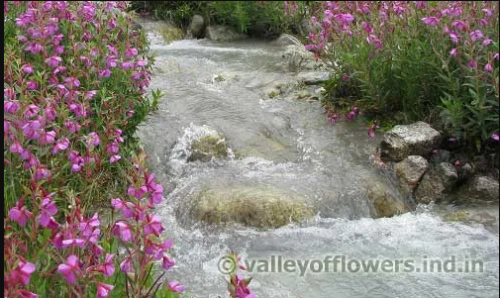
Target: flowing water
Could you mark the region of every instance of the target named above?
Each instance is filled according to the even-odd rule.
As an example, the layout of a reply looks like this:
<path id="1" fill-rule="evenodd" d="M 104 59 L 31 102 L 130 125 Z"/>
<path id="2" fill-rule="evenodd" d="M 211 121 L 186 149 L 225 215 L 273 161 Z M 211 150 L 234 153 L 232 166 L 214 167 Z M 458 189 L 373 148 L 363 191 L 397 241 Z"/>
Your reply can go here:
<path id="1" fill-rule="evenodd" d="M 331 125 L 324 117 L 319 103 L 266 99 L 264 88 L 275 83 L 292 81 L 296 75 L 286 70 L 282 62 L 283 48 L 268 42 L 251 40 L 227 43 L 216 43 L 205 40 L 182 40 L 167 44 L 159 36 L 155 23 L 143 21 L 157 59 L 150 90 L 160 88 L 165 95 L 160 101 L 159 108 L 140 129 L 139 134 L 149 157 L 150 165 L 165 188 L 165 199 L 157 210 L 175 243 L 174 258 L 178 264 L 168 277 L 182 281 L 191 297 L 227 297 L 224 275 L 219 272 L 220 259 L 230 249 L 237 250 L 250 267 L 255 260 L 251 287 L 258 297 L 278 298 L 367 297 L 498 297 L 499 267 L 498 212 L 493 212 L 493 225 L 488 227 L 475 223 L 446 222 L 439 215 L 438 208 L 420 206 L 416 211 L 391 218 L 373 219 L 373 208 L 366 195 L 369 185 L 378 184 L 397 195 L 390 180 L 374 167 L 369 159 L 380 139 L 368 139 L 366 127 L 356 122 Z M 262 230 L 235 225 L 210 226 L 192 219 L 188 211 L 192 200 L 204 189 L 268 189 L 305 198 L 319 212 L 314 219 L 300 224 L 292 224 L 278 229 Z M 223 135 L 229 147 L 229 159 L 209 162 L 187 162 L 191 141 L 215 133 Z M 481 260 L 483 272 L 425 272 L 424 263 L 437 259 L 444 261 L 455 258 L 456 271 L 464 269 L 464 260 Z M 414 272 L 404 272 L 401 264 L 397 272 L 394 264 L 384 272 L 360 272 L 368 260 L 405 260 L 413 263 Z M 266 270 L 264 260 L 301 261 L 295 264 L 296 270 L 278 273 L 277 262 Z M 343 269 L 341 255 L 346 258 Z"/>

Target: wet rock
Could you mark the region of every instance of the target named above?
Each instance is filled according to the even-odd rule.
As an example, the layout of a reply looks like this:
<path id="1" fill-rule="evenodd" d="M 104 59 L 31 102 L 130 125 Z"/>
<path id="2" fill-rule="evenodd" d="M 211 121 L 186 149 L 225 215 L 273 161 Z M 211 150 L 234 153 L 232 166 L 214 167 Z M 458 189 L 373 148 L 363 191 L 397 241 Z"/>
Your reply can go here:
<path id="1" fill-rule="evenodd" d="M 274 189 L 244 188 L 233 188 L 203 191 L 196 199 L 193 206 L 193 216 L 198 220 L 213 224 L 233 222 L 240 223 L 247 226 L 262 228 L 277 228 L 294 222 L 298 222 L 313 217 L 315 213 L 311 208 L 307 206 L 305 200 L 295 196 L 289 195 Z"/>
<path id="2" fill-rule="evenodd" d="M 306 72 L 304 73 L 300 73 L 297 78 L 299 82 L 303 83 L 307 85 L 316 85 L 321 84 L 329 80 L 330 74 L 329 72 Z"/>
<path id="3" fill-rule="evenodd" d="M 163 38 L 166 43 L 170 43 L 177 40 L 183 39 L 184 35 L 183 31 L 179 28 L 167 23 L 163 24 L 162 24 L 159 30 Z"/>
<path id="4" fill-rule="evenodd" d="M 204 30 L 205 26 L 203 17 L 199 15 L 194 15 L 188 28 L 188 36 L 194 38 L 202 38 L 204 33 Z"/>
<path id="5" fill-rule="evenodd" d="M 295 45 L 301 47 L 303 47 L 303 44 L 295 37 L 291 35 L 287 34 L 282 34 L 279 38 L 275 40 L 275 42 L 276 44 L 285 46 L 290 45 Z"/>
<path id="6" fill-rule="evenodd" d="M 418 184 L 428 169 L 429 165 L 426 159 L 421 156 L 411 155 L 399 163 L 395 164 L 394 169 L 396 174 L 398 178 L 400 190 L 402 191 L 405 196 L 412 194 L 416 188 Z"/>
<path id="7" fill-rule="evenodd" d="M 221 137 L 217 135 L 209 135 L 194 141 L 191 145 L 191 153 L 188 159 L 189 162 L 198 161 L 207 162 L 215 158 L 224 158 L 228 156 L 227 146 L 225 140 Z"/>
<path id="8" fill-rule="evenodd" d="M 247 38 L 246 34 L 239 33 L 235 31 L 231 28 L 227 26 L 221 25 L 215 25 L 213 26 L 207 26 L 205 34 L 206 38 L 215 41 L 233 41 Z"/>
<path id="9" fill-rule="evenodd" d="M 422 122 L 418 122 L 408 125 L 398 125 L 384 135 L 384 140 L 380 143 L 381 157 L 386 160 L 400 161 L 409 156 L 410 155 L 416 155 L 427 156 L 431 153 L 433 149 L 438 147 L 441 141 L 441 136 L 439 132 L 432 128 L 429 124 Z"/>
<path id="10" fill-rule="evenodd" d="M 417 202 L 422 203 L 429 203 L 432 201 L 438 201 L 439 199 L 443 198 L 444 194 L 451 193 L 454 189 L 454 187 L 458 181 L 458 174 L 456 168 L 450 163 L 441 163 L 438 165 L 430 168 L 428 172 L 424 177 L 420 183 L 415 193 Z"/>
<path id="11" fill-rule="evenodd" d="M 386 217 L 391 217 L 402 214 L 408 212 L 408 207 L 403 201 L 398 199 L 396 195 L 392 192 L 386 186 L 381 183 L 377 183 L 370 185 L 367 191 L 367 195 L 368 199 L 372 202 L 375 212 L 375 217 L 379 218 Z"/>
<path id="12" fill-rule="evenodd" d="M 459 188 L 457 201 L 463 203 L 488 202 L 499 202 L 499 183 L 497 180 L 487 176 L 480 176 L 478 175 L 469 180 L 466 184 Z"/>

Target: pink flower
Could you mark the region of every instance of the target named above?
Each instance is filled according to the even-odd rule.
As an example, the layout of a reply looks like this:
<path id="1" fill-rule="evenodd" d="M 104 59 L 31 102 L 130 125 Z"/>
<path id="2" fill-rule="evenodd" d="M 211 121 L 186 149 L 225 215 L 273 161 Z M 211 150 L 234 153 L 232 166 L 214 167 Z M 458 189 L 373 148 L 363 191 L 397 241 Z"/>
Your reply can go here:
<path id="1" fill-rule="evenodd" d="M 92 218 L 87 221 L 83 221 L 79 223 L 79 229 L 82 233 L 83 236 L 88 237 L 92 234 L 93 230 L 97 227 L 99 227 L 100 223 L 99 218 L 97 213 L 95 213 Z"/>
<path id="2" fill-rule="evenodd" d="M 451 22 L 451 25 L 461 31 L 462 31 L 466 29 L 467 29 L 467 25 L 464 21 L 460 20 L 456 20 L 455 22 L 454 20 L 452 24 Z"/>
<path id="3" fill-rule="evenodd" d="M 47 169 L 42 167 L 38 167 L 35 172 L 35 179 L 36 181 L 40 181 L 46 179 L 46 180 L 50 179 L 51 175 L 51 172 Z"/>
<path id="4" fill-rule="evenodd" d="M 39 107 L 37 105 L 31 104 L 25 109 L 24 114 L 24 115 L 26 118 L 30 118 L 37 115 L 39 111 Z"/>
<path id="5" fill-rule="evenodd" d="M 480 39 L 484 38 L 484 36 L 481 30 L 476 30 L 474 31 L 473 31 L 469 34 L 472 41 L 480 40 Z"/>
<path id="6" fill-rule="evenodd" d="M 64 83 L 70 88 L 68 89 L 74 89 L 72 88 L 78 87 L 80 86 L 80 82 L 77 78 L 73 77 L 68 77 L 64 79 Z"/>
<path id="7" fill-rule="evenodd" d="M 29 91 L 30 90 L 34 90 L 38 89 L 38 84 L 37 82 L 33 80 L 29 80 L 26 84 L 26 85 Z"/>
<path id="8" fill-rule="evenodd" d="M 121 240 L 127 242 L 132 240 L 132 235 L 130 227 L 124 222 L 121 221 L 116 223 L 115 224 L 113 228 L 113 234 L 116 236 L 120 236 Z"/>
<path id="9" fill-rule="evenodd" d="M 485 16 L 491 17 L 493 15 L 493 11 L 490 9 L 482 9 L 482 11 L 487 15 Z"/>
<path id="10" fill-rule="evenodd" d="M 336 18 L 337 22 L 342 23 L 349 24 L 353 22 L 354 21 L 354 17 L 350 14 L 337 14 L 339 15 L 335 15 L 335 20 Z"/>
<path id="11" fill-rule="evenodd" d="M 460 16 L 463 12 L 462 8 L 460 7 L 451 7 L 453 8 L 444 9 L 442 12 L 442 14 L 449 16 L 453 16 L 455 17 Z"/>
<path id="12" fill-rule="evenodd" d="M 29 283 L 31 274 L 35 272 L 36 268 L 34 264 L 29 262 L 27 262 L 20 260 L 19 263 L 18 267 L 16 269 L 13 273 L 13 275 L 26 287 Z"/>
<path id="13" fill-rule="evenodd" d="M 114 254 L 107 254 L 105 258 L 105 262 L 101 265 L 99 271 L 102 272 L 105 277 L 109 277 L 113 275 L 115 270 L 115 266 L 113 260 Z"/>
<path id="14" fill-rule="evenodd" d="M 435 17 L 425 17 L 421 19 L 424 23 L 425 24 L 429 26 L 435 26 L 439 24 L 439 19 Z"/>
<path id="15" fill-rule="evenodd" d="M 499 141 L 499 135 L 495 133 L 493 133 L 491 137 L 493 140 L 498 141 Z"/>
<path id="16" fill-rule="evenodd" d="M 148 190 L 146 186 L 142 186 L 138 189 L 134 188 L 132 185 L 128 187 L 127 193 L 128 195 L 133 196 L 138 199 L 141 199 Z"/>
<path id="17" fill-rule="evenodd" d="M 470 68 L 476 68 L 477 66 L 477 62 L 473 59 L 471 60 L 467 63 L 467 66 Z"/>
<path id="18" fill-rule="evenodd" d="M 493 40 L 491 39 L 485 39 L 482 44 L 483 46 L 487 46 L 491 44 Z"/>
<path id="19" fill-rule="evenodd" d="M 78 122 L 69 120 L 65 122 L 65 126 L 69 131 L 69 132 L 73 134 L 77 132 L 81 129 L 81 125 Z"/>
<path id="20" fill-rule="evenodd" d="M 18 101 L 5 101 L 4 99 L 4 110 L 9 113 L 13 114 L 17 112 L 18 111 L 20 106 Z M 5 92 L 4 93 L 5 95 Z"/>
<path id="21" fill-rule="evenodd" d="M 85 239 L 77 238 L 69 238 L 71 239 L 66 239 L 62 241 L 62 247 L 63 249 L 70 246 L 77 246 L 81 248 L 83 248 L 85 245 Z"/>
<path id="22" fill-rule="evenodd" d="M 103 70 L 99 71 L 99 77 L 110 77 L 111 75 L 111 71 L 108 69 Z"/>
<path id="23" fill-rule="evenodd" d="M 107 148 L 107 152 L 110 153 L 118 153 L 119 151 L 119 144 L 115 141 L 114 141 L 109 144 L 108 144 Z"/>
<path id="24" fill-rule="evenodd" d="M 32 74 L 34 72 L 33 67 L 31 64 L 26 64 L 22 66 L 22 70 L 27 74 Z"/>
<path id="25" fill-rule="evenodd" d="M 491 73 L 493 70 L 493 68 L 491 64 L 489 63 L 485 65 L 484 70 L 489 73 Z"/>
<path id="26" fill-rule="evenodd" d="M 114 287 L 114 286 L 98 282 L 97 289 L 97 298 L 104 298 L 108 297 L 111 291 Z"/>
<path id="27" fill-rule="evenodd" d="M 131 58 L 137 55 L 138 55 L 138 50 L 134 48 L 128 48 L 128 46 L 125 52 L 125 56 L 130 59 Z"/>
<path id="28" fill-rule="evenodd" d="M 38 140 L 41 145 L 54 143 L 55 142 L 56 132 L 54 131 L 47 131 L 49 132 L 42 131 Z"/>
<path id="29" fill-rule="evenodd" d="M 130 61 L 124 61 L 126 62 L 122 62 L 122 69 L 126 70 L 134 67 L 134 62 Z"/>
<path id="30" fill-rule="evenodd" d="M 457 48 L 453 48 L 449 53 L 451 56 L 456 57 L 458 53 L 458 49 Z"/>
<path id="31" fill-rule="evenodd" d="M 499 60 L 499 53 L 495 53 L 493 57 L 493 59 L 498 60 Z"/>
<path id="32" fill-rule="evenodd" d="M 185 287 L 180 284 L 180 283 L 176 281 L 171 281 L 173 282 L 169 282 L 168 286 L 171 291 L 175 293 L 179 293 L 184 291 L 185 289 Z"/>
<path id="33" fill-rule="evenodd" d="M 95 132 L 92 132 L 88 134 L 87 146 L 98 146 L 100 143 L 99 135 Z"/>
<path id="34" fill-rule="evenodd" d="M 22 295 L 19 297 L 24 298 L 36 298 L 40 297 L 38 295 L 33 293 L 26 290 L 19 290 L 19 294 Z"/>
<path id="35" fill-rule="evenodd" d="M 149 215 L 146 215 L 147 222 L 145 226 L 144 227 L 144 235 L 146 236 L 152 234 L 156 235 L 154 236 L 159 236 L 160 234 L 164 229 L 161 223 L 161 219 L 160 217 L 156 215 L 152 215 L 148 214 Z"/>
<path id="36" fill-rule="evenodd" d="M 371 138 L 375 137 L 375 133 L 377 125 L 376 124 L 372 124 L 369 129 L 368 132 L 368 136 Z"/>
<path id="37" fill-rule="evenodd" d="M 77 277 L 76 273 L 80 271 L 79 259 L 74 255 L 70 255 L 67 259 L 65 263 L 59 265 L 58 268 L 58 272 L 62 274 L 65 278 L 69 284 L 73 284 L 77 281 Z"/>
<path id="38" fill-rule="evenodd" d="M 109 159 L 110 163 L 114 163 L 120 160 L 121 158 L 121 156 L 119 155 L 113 155 L 112 157 L 111 155 L 110 161 Z"/>
<path id="39" fill-rule="evenodd" d="M 163 269 L 168 270 L 174 266 L 175 264 L 175 262 L 167 256 L 163 256 L 163 258 L 162 265 Z"/>
<path id="40" fill-rule="evenodd" d="M 369 24 L 366 22 L 362 22 L 361 27 L 362 25 L 363 30 L 368 34 L 371 34 L 373 31 L 373 27 Z"/>
<path id="41" fill-rule="evenodd" d="M 125 258 L 123 262 L 121 263 L 120 264 L 120 268 L 123 272 L 127 273 L 130 272 L 131 268 L 131 258 L 130 256 L 126 258 Z"/>
<path id="42" fill-rule="evenodd" d="M 58 140 L 52 151 L 52 154 L 56 154 L 57 152 L 66 150 L 69 147 L 70 143 L 68 138 L 64 137 L 59 139 Z"/>
<path id="43" fill-rule="evenodd" d="M 26 226 L 26 224 L 28 220 L 33 214 L 29 211 L 27 209 L 24 205 L 22 200 L 19 200 L 16 204 L 16 206 L 10 209 L 9 212 L 9 218 L 14 221 L 15 221 L 22 227 Z"/>
<path id="44" fill-rule="evenodd" d="M 46 228 L 49 224 L 53 215 L 57 214 L 58 211 L 55 202 L 54 202 L 49 198 L 44 198 L 40 207 L 40 214 L 38 220 L 41 226 Z"/>
<path id="45" fill-rule="evenodd" d="M 17 153 L 21 154 L 24 150 L 22 146 L 19 142 L 20 141 L 15 141 L 11 144 L 10 148 L 10 152 L 13 153 Z"/>
<path id="46" fill-rule="evenodd" d="M 45 58 L 45 63 L 49 66 L 53 68 L 55 68 L 60 64 L 58 63 L 62 62 L 62 58 L 58 56 L 52 56 L 46 59 Z"/>
<path id="47" fill-rule="evenodd" d="M 449 35 L 452 40 L 453 43 L 457 44 L 459 40 L 458 35 L 454 32 L 450 32 Z"/>

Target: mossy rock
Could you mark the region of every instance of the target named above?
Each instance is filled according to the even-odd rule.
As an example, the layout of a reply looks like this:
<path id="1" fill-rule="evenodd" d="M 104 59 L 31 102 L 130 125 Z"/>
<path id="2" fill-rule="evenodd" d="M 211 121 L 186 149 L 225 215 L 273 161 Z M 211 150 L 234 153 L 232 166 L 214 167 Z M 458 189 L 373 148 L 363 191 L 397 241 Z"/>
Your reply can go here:
<path id="1" fill-rule="evenodd" d="M 387 187 L 380 183 L 375 183 L 369 187 L 367 194 L 368 199 L 372 202 L 375 213 L 375 217 L 379 218 L 386 217 L 391 217 L 405 213 L 409 211 L 408 207 L 403 201 L 398 199 Z"/>
<path id="2" fill-rule="evenodd" d="M 449 222 L 464 222 L 470 219 L 470 215 L 467 211 L 463 210 L 458 210 L 460 211 L 456 211 L 444 214 L 442 217 L 443 220 Z"/>
<path id="3" fill-rule="evenodd" d="M 165 42 L 170 43 L 174 41 L 183 39 L 184 35 L 183 31 L 181 29 L 169 24 L 165 24 L 165 25 L 161 27 L 160 32 Z"/>
<path id="4" fill-rule="evenodd" d="M 226 158 L 228 154 L 227 147 L 225 140 L 221 137 L 217 135 L 210 135 L 201 138 L 193 142 L 191 146 L 191 153 L 188 159 L 189 162 L 198 161 L 207 162 L 215 158 Z"/>
<path id="5" fill-rule="evenodd" d="M 231 222 L 259 228 L 277 228 L 295 222 L 299 222 L 314 216 L 314 211 L 308 207 L 303 199 L 293 196 L 286 195 L 279 191 L 271 189 L 245 188 L 230 188 L 232 189 L 212 190 L 207 190 L 200 193 L 196 199 L 193 206 L 193 215 L 198 220 L 212 224 L 218 224 Z"/>

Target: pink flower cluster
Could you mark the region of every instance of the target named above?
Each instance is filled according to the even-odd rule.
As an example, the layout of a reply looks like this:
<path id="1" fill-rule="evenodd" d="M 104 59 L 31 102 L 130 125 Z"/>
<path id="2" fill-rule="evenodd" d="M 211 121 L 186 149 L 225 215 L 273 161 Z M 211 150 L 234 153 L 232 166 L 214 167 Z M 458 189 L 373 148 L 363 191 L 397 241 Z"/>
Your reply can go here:
<path id="1" fill-rule="evenodd" d="M 134 272 L 137 279 L 129 283 L 134 293 L 143 290 L 144 284 L 137 282 L 148 271 L 144 269 L 161 260 L 165 270 L 172 268 L 175 262 L 166 254 L 174 246 L 171 240 L 161 241 L 161 233 L 165 230 L 159 217 L 149 213 L 162 201 L 163 187 L 144 169 L 144 159 L 125 159 L 122 147 L 131 115 L 137 103 L 142 103 L 150 78 L 150 67 L 147 62 L 144 36 L 130 29 L 131 18 L 122 16 L 128 2 L 60 1 L 4 1 L 4 12 L 16 25 L 18 46 L 6 48 L 5 58 L 16 63 L 6 63 L 4 69 L 4 146 L 7 150 L 4 164 L 15 174 L 23 188 L 18 201 L 9 211 L 3 226 L 8 233 L 4 234 L 4 295 L 8 297 L 39 297 L 27 290 L 33 273 L 52 281 L 62 278 L 69 284 L 67 295 L 83 294 L 87 284 L 95 284 L 98 297 L 108 297 L 114 287 L 102 281 L 120 272 L 114 269 L 119 262 L 122 274 Z M 89 218 L 82 212 L 80 197 L 89 195 L 85 186 L 92 183 L 99 174 L 108 171 L 111 165 L 120 161 L 130 166 L 134 184 L 127 190 L 128 199 L 113 199 L 112 206 L 124 216 L 109 227 L 102 227 L 98 213 Z M 127 254 L 110 251 L 109 242 L 115 236 L 127 249 Z M 177 282 L 165 283 L 165 288 L 172 292 L 181 292 L 184 288 Z M 13 14 L 21 9 L 25 10 L 20 15 Z"/>

